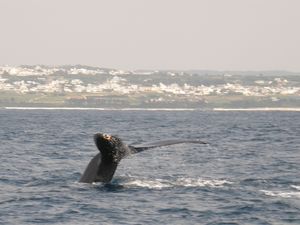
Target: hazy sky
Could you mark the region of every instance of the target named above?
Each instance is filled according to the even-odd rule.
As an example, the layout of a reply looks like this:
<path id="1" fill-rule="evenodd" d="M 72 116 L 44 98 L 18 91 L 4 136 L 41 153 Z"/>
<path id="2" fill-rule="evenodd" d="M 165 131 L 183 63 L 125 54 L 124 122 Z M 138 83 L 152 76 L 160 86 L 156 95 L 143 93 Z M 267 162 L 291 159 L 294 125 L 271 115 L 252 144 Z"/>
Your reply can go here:
<path id="1" fill-rule="evenodd" d="M 300 71 L 300 0 L 0 0 L 0 65 L 39 64 L 82 64 L 123 69 L 205 69 L 228 70 L 272 70 L 281 69 L 295 71 Z"/>

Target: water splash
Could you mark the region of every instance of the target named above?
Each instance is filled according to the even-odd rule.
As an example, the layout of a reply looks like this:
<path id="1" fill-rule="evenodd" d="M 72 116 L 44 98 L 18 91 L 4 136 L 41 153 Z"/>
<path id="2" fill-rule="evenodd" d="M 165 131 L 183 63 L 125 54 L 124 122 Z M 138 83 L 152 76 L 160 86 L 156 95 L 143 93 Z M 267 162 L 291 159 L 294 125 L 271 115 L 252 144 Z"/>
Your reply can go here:
<path id="1" fill-rule="evenodd" d="M 165 188 L 182 187 L 203 187 L 218 188 L 226 186 L 234 183 L 226 180 L 209 179 L 197 178 L 179 178 L 174 180 L 162 179 L 144 179 L 132 178 L 128 181 L 124 181 L 123 185 L 129 187 L 140 187 L 152 189 L 161 189 Z"/>

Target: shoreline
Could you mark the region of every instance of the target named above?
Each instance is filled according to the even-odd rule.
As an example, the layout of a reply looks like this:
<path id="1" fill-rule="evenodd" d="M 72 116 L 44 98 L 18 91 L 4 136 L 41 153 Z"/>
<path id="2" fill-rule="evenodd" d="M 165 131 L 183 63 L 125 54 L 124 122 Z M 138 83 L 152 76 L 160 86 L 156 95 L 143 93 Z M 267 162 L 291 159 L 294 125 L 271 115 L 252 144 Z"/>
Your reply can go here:
<path id="1" fill-rule="evenodd" d="M 11 110 L 86 110 L 105 111 L 197 111 L 200 109 L 190 108 L 104 108 L 78 107 L 2 107 L 2 109 Z"/>
<path id="2" fill-rule="evenodd" d="M 226 111 L 287 111 L 300 112 L 300 108 L 295 108 L 275 107 L 274 108 L 270 107 L 257 107 L 255 108 L 213 108 L 213 111 L 221 111 L 219 112 Z"/>
<path id="3" fill-rule="evenodd" d="M 287 107 L 288 108 L 280 107 L 267 107 L 245 108 L 214 108 L 210 109 L 190 108 L 103 108 L 83 107 L 0 107 L 0 109 L 9 110 L 79 110 L 84 111 L 84 110 L 105 111 L 214 111 L 218 112 L 237 111 L 283 111 L 300 112 L 300 106 L 299 108 L 295 108 Z"/>

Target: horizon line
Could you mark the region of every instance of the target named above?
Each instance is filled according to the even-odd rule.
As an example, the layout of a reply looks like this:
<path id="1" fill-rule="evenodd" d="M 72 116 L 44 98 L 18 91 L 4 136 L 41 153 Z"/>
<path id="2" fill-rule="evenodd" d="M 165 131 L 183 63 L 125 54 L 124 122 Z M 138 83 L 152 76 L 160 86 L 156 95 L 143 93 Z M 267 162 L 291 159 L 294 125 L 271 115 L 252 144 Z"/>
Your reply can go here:
<path id="1" fill-rule="evenodd" d="M 202 71 L 221 72 L 283 72 L 296 73 L 300 73 L 300 70 L 282 69 L 139 69 L 141 68 L 133 69 L 125 69 L 114 67 L 109 67 L 97 65 L 92 65 L 76 63 L 72 64 L 42 64 L 38 63 L 36 64 L 0 64 L 0 67 L 6 67 L 4 66 L 12 67 L 33 66 L 57 67 L 71 66 L 75 66 L 92 67 L 104 69 L 118 70 L 131 71 L 181 71 L 185 72 L 192 71 Z"/>

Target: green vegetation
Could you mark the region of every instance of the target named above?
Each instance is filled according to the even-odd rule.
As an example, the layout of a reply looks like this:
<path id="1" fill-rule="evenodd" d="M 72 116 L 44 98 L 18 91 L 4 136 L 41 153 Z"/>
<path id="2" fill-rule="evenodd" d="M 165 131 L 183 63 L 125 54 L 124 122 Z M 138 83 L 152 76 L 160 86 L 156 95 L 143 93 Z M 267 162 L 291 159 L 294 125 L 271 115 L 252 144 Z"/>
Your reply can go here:
<path id="1" fill-rule="evenodd" d="M 99 95 L 87 93 L 73 94 L 59 94 L 31 93 L 21 94 L 9 91 L 10 92 L 4 92 L 2 91 L 0 95 L 0 106 L 25 106 L 40 107 L 44 106 L 51 107 L 76 107 L 125 108 L 130 107 L 135 108 L 139 107 L 152 108 L 213 108 L 217 107 L 228 108 L 240 108 L 263 107 L 300 107 L 300 96 L 285 96 L 277 95 L 273 97 L 273 101 L 270 97 L 259 97 L 238 95 L 222 96 L 212 95 L 194 99 L 190 99 L 184 96 L 167 96 L 155 94 L 145 95 L 147 94 L 137 94 L 128 96 L 122 95 L 105 95 L 99 94 Z"/>

